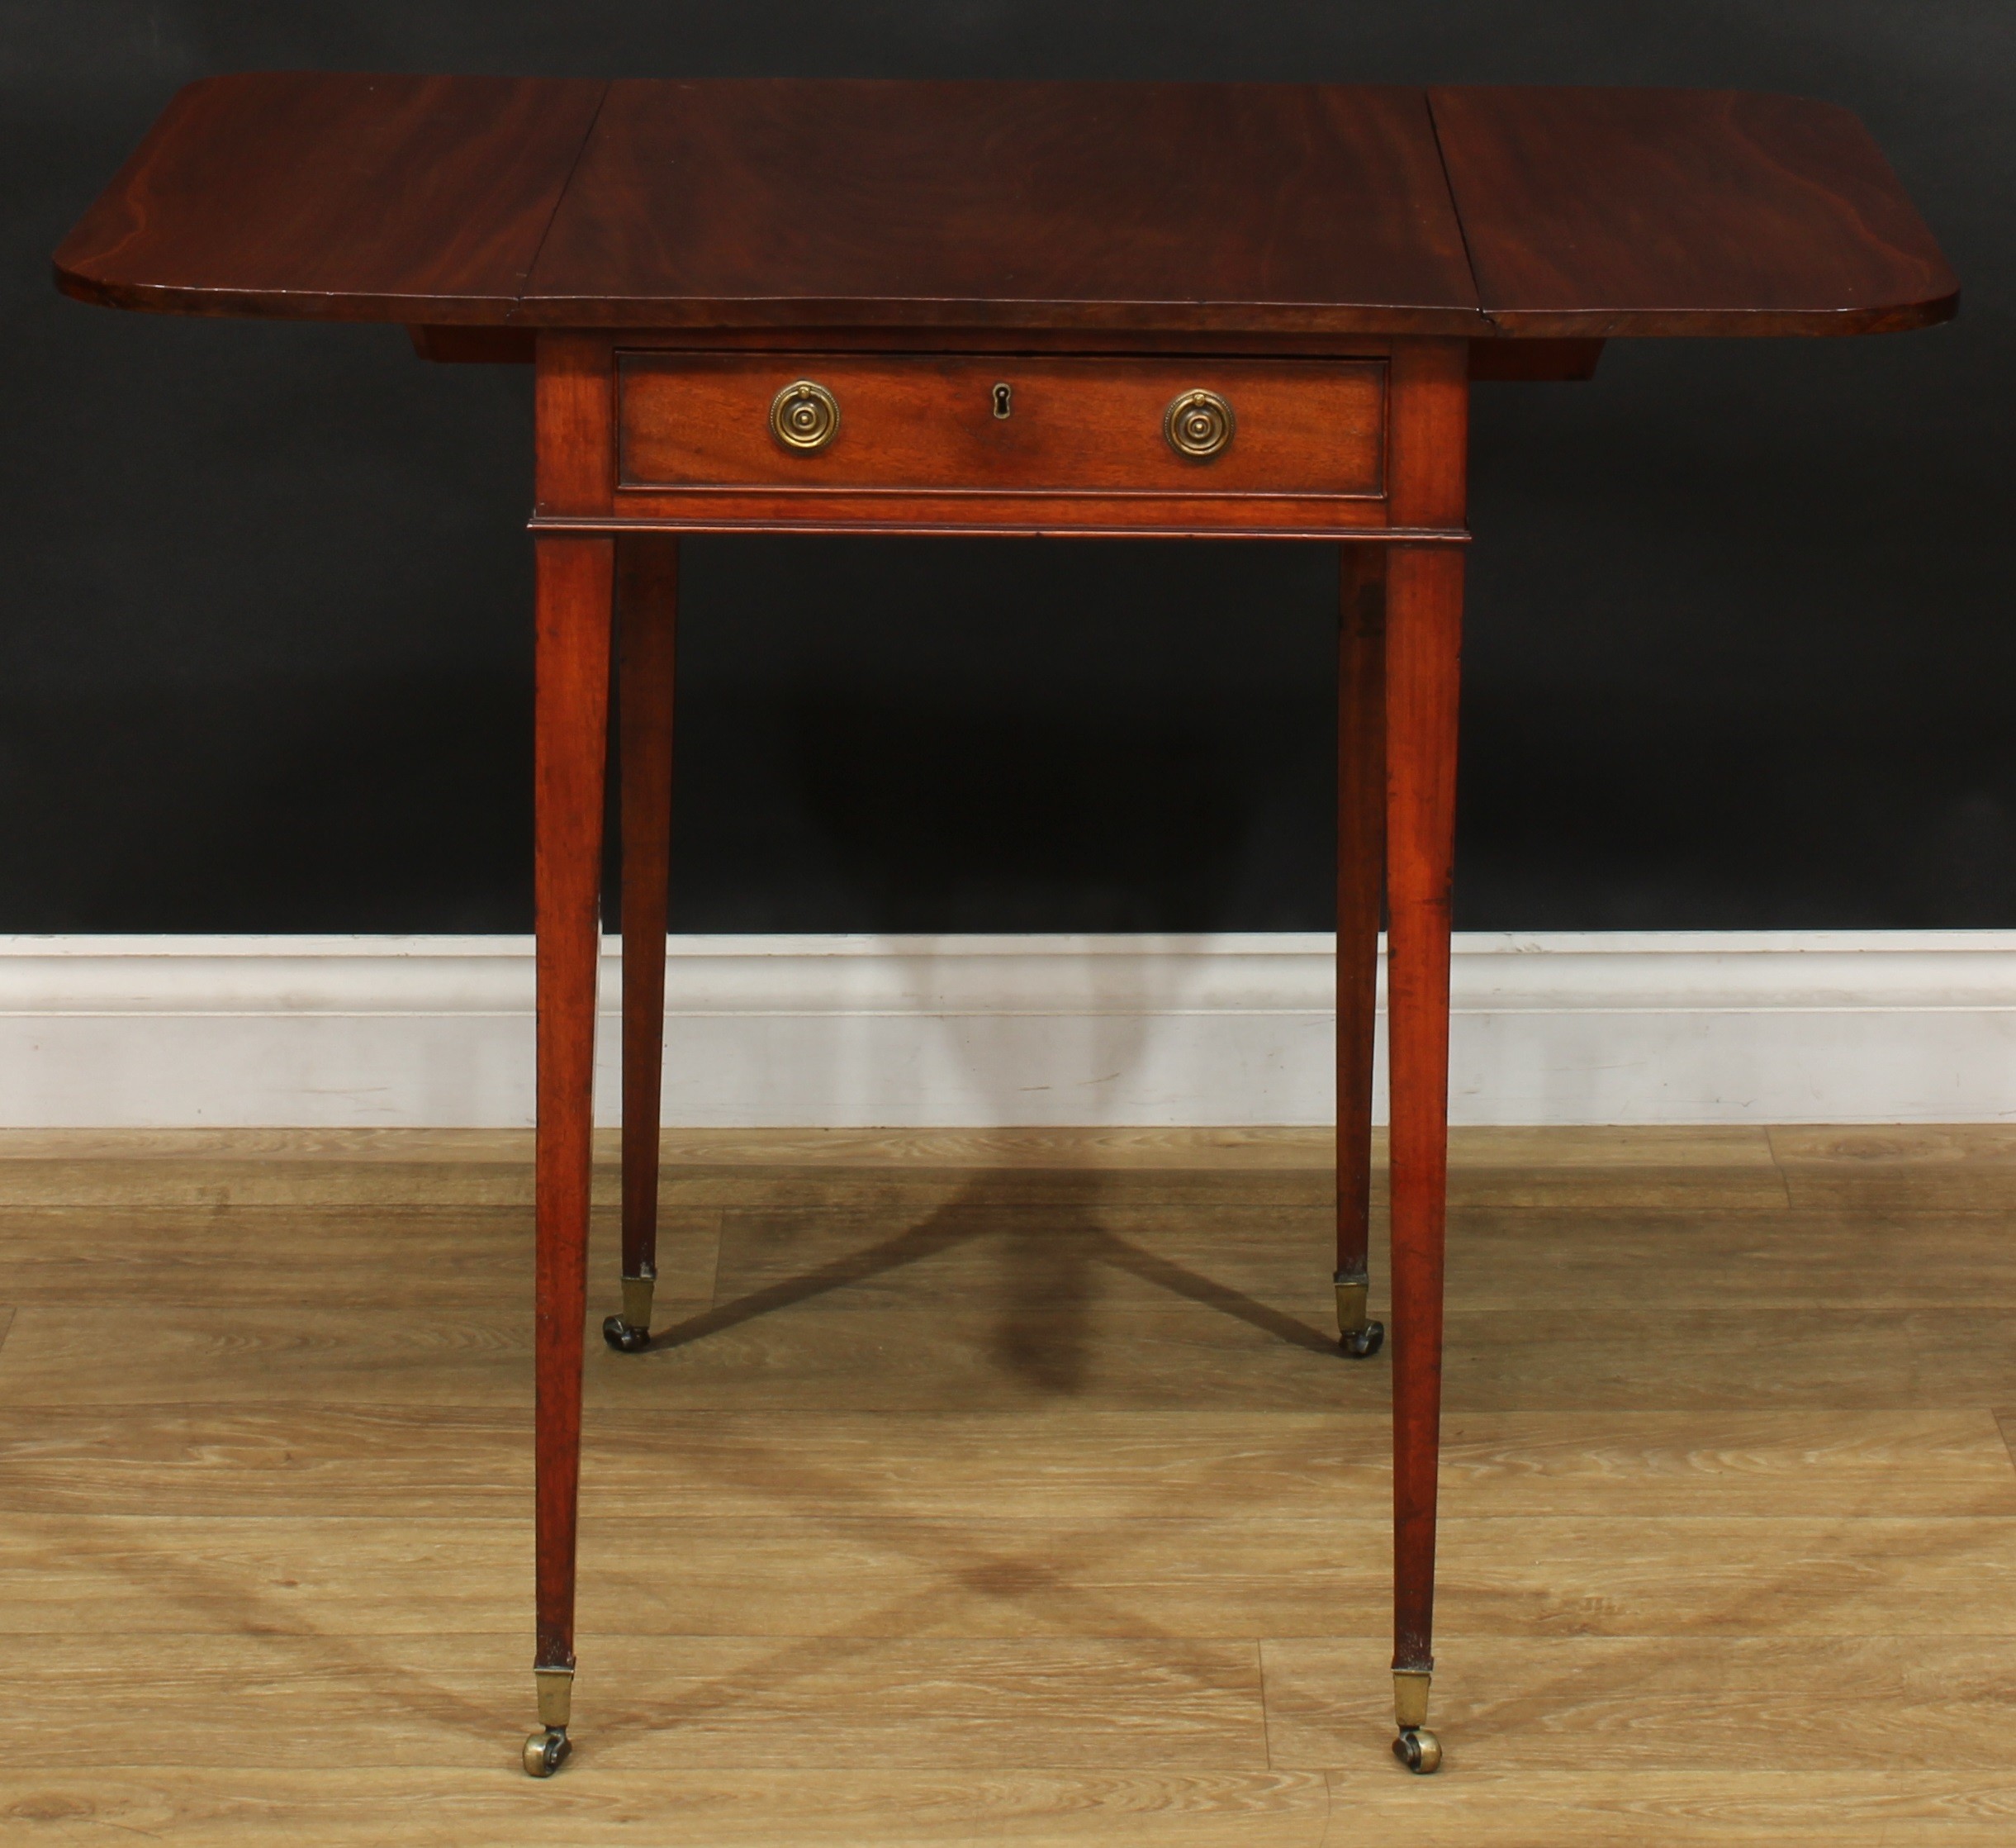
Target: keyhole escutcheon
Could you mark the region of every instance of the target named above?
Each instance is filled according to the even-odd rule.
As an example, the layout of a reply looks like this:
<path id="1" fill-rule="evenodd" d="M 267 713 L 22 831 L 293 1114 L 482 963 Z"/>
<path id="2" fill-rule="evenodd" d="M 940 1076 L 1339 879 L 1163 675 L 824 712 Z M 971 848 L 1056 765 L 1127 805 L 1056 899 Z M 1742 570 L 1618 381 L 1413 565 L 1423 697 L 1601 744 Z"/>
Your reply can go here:
<path id="1" fill-rule="evenodd" d="M 992 407 L 994 418 L 1004 420 L 1011 416 L 1012 411 L 1012 389 L 1008 382 L 996 382 L 992 388 Z"/>

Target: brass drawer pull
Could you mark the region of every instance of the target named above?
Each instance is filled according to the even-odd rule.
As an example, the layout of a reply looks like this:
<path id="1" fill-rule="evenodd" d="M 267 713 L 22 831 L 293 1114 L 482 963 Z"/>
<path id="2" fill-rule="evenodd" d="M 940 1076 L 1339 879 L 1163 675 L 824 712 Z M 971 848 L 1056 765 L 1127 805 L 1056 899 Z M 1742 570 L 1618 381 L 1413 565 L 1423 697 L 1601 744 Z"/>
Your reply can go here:
<path id="1" fill-rule="evenodd" d="M 840 407 L 833 394 L 824 386 L 806 378 L 785 385 L 774 397 L 770 411 L 770 427 L 778 440 L 790 449 L 808 454 L 822 449 L 832 441 L 840 425 Z"/>
<path id="2" fill-rule="evenodd" d="M 1225 398 L 1208 390 L 1195 389 L 1180 394 L 1169 405 L 1164 418 L 1164 434 L 1170 446 L 1181 454 L 1197 460 L 1209 460 L 1222 452 L 1233 439 L 1236 425 L 1232 408 Z"/>

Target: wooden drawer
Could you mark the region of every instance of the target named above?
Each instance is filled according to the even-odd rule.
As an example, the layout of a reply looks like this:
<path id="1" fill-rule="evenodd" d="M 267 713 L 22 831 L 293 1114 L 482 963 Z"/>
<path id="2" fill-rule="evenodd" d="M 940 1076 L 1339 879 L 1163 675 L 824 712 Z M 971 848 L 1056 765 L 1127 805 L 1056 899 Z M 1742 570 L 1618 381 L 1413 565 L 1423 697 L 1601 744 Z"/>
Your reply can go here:
<path id="1" fill-rule="evenodd" d="M 1375 498 L 1383 492 L 1387 382 L 1385 361 L 847 354 L 719 354 L 635 351 L 619 354 L 619 490 L 646 494 L 749 494 L 845 497 L 952 493 L 988 497 L 1087 496 L 1106 501 L 1262 496 Z M 1230 437 L 1207 457 L 1180 453 L 1165 428 L 1171 406 L 1194 393 L 1213 393 L 1230 411 Z M 830 437 L 815 447 L 794 448 L 772 428 L 777 396 L 801 382 L 820 389 L 799 394 L 799 420 L 812 438 L 836 410 Z M 1221 413 L 1206 402 L 1191 437 L 1209 439 Z"/>

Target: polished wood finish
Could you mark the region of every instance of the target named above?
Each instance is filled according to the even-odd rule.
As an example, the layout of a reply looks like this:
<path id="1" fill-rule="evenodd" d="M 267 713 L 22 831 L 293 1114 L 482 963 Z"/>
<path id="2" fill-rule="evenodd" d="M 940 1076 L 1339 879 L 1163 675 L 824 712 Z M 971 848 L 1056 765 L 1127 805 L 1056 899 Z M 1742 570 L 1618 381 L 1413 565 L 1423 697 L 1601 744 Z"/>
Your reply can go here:
<path id="1" fill-rule="evenodd" d="M 425 358 L 494 362 L 536 355 L 538 1019 L 536 1508 L 538 1664 L 572 1666 L 605 741 L 613 598 L 621 554 L 625 960 L 623 1269 L 637 1276 L 655 1263 L 676 532 L 688 530 L 1288 536 L 1347 539 L 1340 648 L 1338 1128 L 1330 1224 L 1339 1270 L 1364 1274 L 1372 1195 L 1369 1100 L 1381 865 L 1389 924 L 1395 1667 L 1431 1665 L 1444 1318 L 1449 929 L 1469 380 L 1587 378 L 1606 339 L 1625 335 L 1857 332 L 1920 325 L 1952 311 L 1953 278 L 1867 135 L 1843 112 L 1795 99 L 1712 92 L 1457 90 L 1302 85 L 625 80 L 607 83 L 295 74 L 218 79 L 186 90 L 56 257 L 59 287 L 124 307 L 401 321 Z M 684 1404 L 765 1405 L 799 1419 L 872 1355 L 877 1406 L 942 1409 L 1000 1392 L 988 1356 L 1005 1356 L 1011 1394 L 1078 1395 L 1083 1277 L 1097 1264 L 1154 1299 L 1134 1333 L 1163 1368 L 1147 1397 L 1174 1405 L 1244 1390 L 1228 1336 L 1302 1363 L 1266 1381 L 1269 1415 L 1351 1393 L 1331 1343 L 1266 1299 L 1230 1215 L 1213 1219 L 1210 1253 L 1172 1256 L 1084 1187 L 1055 1189 L 1038 1249 L 1064 1268 L 1008 1293 L 975 1278 L 904 1345 L 867 1344 L 829 1306 L 851 1290 L 902 1293 L 913 1259 L 969 1269 L 992 1206 L 970 1176 L 916 1218 L 859 1238 L 861 1214 L 714 1233 L 713 1259 L 667 1333 Z M 1157 1687 L 1180 1687 L 1124 1748 L 1203 1768 L 1334 1752 L 1337 1696 L 1307 1687 L 1328 1646 L 1287 1650 L 1288 1697 L 1276 1730 L 1254 1654 L 1177 1645 L 1165 1613 L 1150 1644 L 1052 1651 L 1036 1675 L 1035 1763 L 1080 1762 L 1103 1719 Z M 871 1695 L 942 1726 L 947 1686 L 1003 1672 L 935 1644 L 823 1697 L 838 1712 Z M 803 374 L 838 393 L 841 434 L 827 451 L 794 454 L 770 435 L 771 397 Z M 1169 400 L 1199 387 L 1232 401 L 1238 434 L 1208 463 L 1173 456 L 1160 434 Z M 790 1611 L 794 1634 L 818 1634 L 846 1587 L 900 1574 L 882 1539 L 857 1536 L 818 1557 L 852 1561 Z M 965 1543 L 956 1625 L 1031 1570 L 1014 1550 Z M 382 1391 L 408 1361 L 379 1351 L 323 1380 L 330 1404 Z M 1014 1705 L 977 1694 L 925 1751 L 973 1751 L 974 1722 Z M 633 1351 L 596 1389 L 633 1405 L 665 1380 Z M 1473 1371 L 1465 1390 L 1490 1390 L 1490 1371 L 1567 1364 L 1515 1342 Z M 688 1671 L 728 1683 L 778 1672 L 734 1650 Z M 723 1385 L 695 1355 L 755 1355 L 756 1382 Z M 1096 1570 L 1102 1551 L 1066 1534 L 1047 1556 Z M 1262 1210 L 1250 1229 L 1273 1253 L 1279 1214 Z M 1180 1352 L 1202 1309 L 1217 1340 Z M 1286 1627 L 1335 1632 L 1327 1610 Z"/>
<path id="2" fill-rule="evenodd" d="M 537 1664 L 572 1667 L 594 1054 L 605 745 L 614 546 L 609 539 L 545 537 L 536 542 L 535 905 L 538 939 L 536 1393 Z"/>
<path id="3" fill-rule="evenodd" d="M 1284 361 L 787 354 L 761 357 L 618 353 L 619 490 L 761 488 L 810 496 L 835 491 L 937 489 L 962 498 L 978 492 L 1378 497 L 1383 488 L 1386 367 L 1383 362 Z M 775 395 L 799 379 L 817 382 L 835 395 L 840 421 L 830 442 L 814 452 L 791 450 L 774 437 L 768 421 Z M 1220 454 L 1199 461 L 1175 451 L 1164 436 L 1165 414 L 1173 400 L 1195 388 L 1215 392 L 1233 406 L 1236 432 Z M 1007 389 L 1008 415 L 996 414 L 996 387 Z"/>
<path id="4" fill-rule="evenodd" d="M 183 313 L 404 321 L 498 322 L 516 315 L 527 278 L 605 88 L 595 81 L 296 72 L 212 76 L 186 87 L 55 255 L 57 286 L 78 298 L 126 308 Z"/>
<path id="5" fill-rule="evenodd" d="M 539 335 L 534 387 L 536 427 L 534 463 L 534 526 L 547 517 L 605 513 L 611 505 L 614 478 L 613 387 L 609 341 L 591 334 L 549 332 Z"/>
<path id="6" fill-rule="evenodd" d="M 1390 539 L 1438 534 L 1466 536 L 1468 393 L 1467 344 L 1454 341 L 1415 341 L 1397 344 L 1390 366 L 1392 389 L 1387 502 L 1384 511 Z"/>
<path id="7" fill-rule="evenodd" d="M 1442 436 L 1438 395 L 1462 386 L 1461 341 L 1377 342 L 1382 355 L 1344 363 L 1120 357 L 1071 363 L 1034 357 L 783 354 L 718 359 L 641 337 L 555 331 L 540 335 L 554 455 L 541 458 L 534 530 L 582 532 L 691 530 L 1467 539 L 1461 521 L 1424 515 L 1430 501 L 1385 492 L 1402 466 L 1428 470 Z M 769 400 L 777 388 L 815 369 L 852 386 L 866 381 L 884 440 L 867 446 L 885 482 L 910 473 L 936 477 L 928 486 L 638 485 L 645 469 L 818 478 L 832 456 L 790 454 L 768 434 Z M 1004 373 L 1046 381 L 1084 379 L 1103 442 L 1089 459 L 1043 430 L 1034 440 L 967 438 L 961 420 L 974 414 L 946 381 L 988 392 Z M 1178 392 L 1208 380 L 1256 392 L 1264 430 L 1257 460 L 1233 459 L 1240 441 L 1210 463 L 1177 460 L 1160 437 L 1129 449 Z M 717 413 L 737 420 L 684 463 L 680 390 L 689 376 Z M 1051 491 L 1012 483 L 1029 477 L 1035 464 L 1094 484 Z M 1294 410 L 1286 387 L 1306 376 L 1313 410 Z M 1325 416 L 1335 423 L 1339 457 L 1326 456 Z M 915 420 L 900 430 L 888 412 L 912 406 Z M 1311 492 L 1283 492 L 1303 470 Z"/>
<path id="8" fill-rule="evenodd" d="M 951 493 L 938 490 L 837 490 L 811 496 L 801 491 L 625 491 L 608 512 L 534 516 L 534 530 L 614 533 L 629 531 L 1103 538 L 1255 538 L 1309 540 L 1383 540 L 1402 538 L 1462 544 L 1470 537 L 1463 529 L 1399 529 L 1390 524 L 1382 500 L 1350 496 L 1050 494 Z"/>
<path id="9" fill-rule="evenodd" d="M 1440 1712 L 1452 1760 L 1434 1786 L 1408 1779 L 1383 1755 L 1387 1365 L 1328 1354 L 1329 1132 L 682 1131 L 665 1143 L 690 1171 L 666 1218 L 662 1289 L 674 1322 L 717 1315 L 719 1332 L 662 1353 L 591 1356 L 586 1419 L 580 1752 L 550 1788 L 518 1780 L 500 1717 L 524 1707 L 531 1145 L 519 1132 L 10 1133 L 0 1136 L 0 1266 L 14 1323 L 0 1347 L 0 1568 L 16 1660 L 52 1661 L 0 1718 L 0 1833 L 28 1848 L 92 1839 L 349 1848 L 695 1837 L 780 1848 L 842 1841 L 1310 1848 L 1342 1829 L 1483 1848 L 1769 1841 L 1776 1848 L 2000 1848 L 2016 1787 L 2011 1679 L 2016 1470 L 1994 1414 L 2013 1411 L 2007 1230 L 2016 1139 L 2009 1128 L 1454 1132 Z M 1115 1265 L 1122 1240 L 1203 1281 L 1179 1297 Z M 1304 1332 L 1306 1347 L 1227 1312 L 1242 1297 Z M 597 1196 L 615 1200 L 617 1141 L 601 1136 Z M 919 1261 L 873 1271 L 875 1252 L 908 1233 Z M 597 1264 L 614 1265 L 614 1212 L 599 1215 Z M 1039 1304 L 1055 1371 L 1031 1372 Z M 827 1266 L 856 1280 L 795 1294 Z"/>
<path id="10" fill-rule="evenodd" d="M 1393 1376 L 1395 1670 L 1432 1668 L 1446 1189 L 1449 965 L 1463 555 L 1460 548 L 1400 544 L 1387 549 L 1385 576 L 1385 751 Z M 1468 350 L 1453 343 L 1417 343 L 1396 369 L 1411 416 L 1395 419 L 1411 445 L 1400 449 L 1392 498 L 1414 518 L 1449 522 L 1463 518 L 1467 462 Z"/>
<path id="11" fill-rule="evenodd" d="M 1430 92 L 1435 121 L 1484 312 L 1499 332 L 1524 337 L 1863 333 L 1914 328 L 1952 316 L 1958 283 L 1873 140 L 1849 112 L 1807 98 L 1726 91 L 1641 88 L 1439 88 Z"/>
<path id="12" fill-rule="evenodd" d="M 1864 331 L 1924 324 L 1952 311 L 1955 280 L 1872 142 L 1844 111 L 1800 98 L 1722 91 L 1411 88 L 1321 85 L 577 80 L 279 72 L 212 78 L 184 89 L 56 255 L 58 286 L 86 300 L 168 311 L 519 326 L 681 328 L 715 339 L 754 329 L 970 329 L 1264 340 L 1383 335 L 1536 337 Z"/>
<path id="13" fill-rule="evenodd" d="M 671 530 L 1335 535 L 1383 525 L 1387 362 L 1233 359 L 780 354 L 760 359 L 612 350 L 619 389 L 619 467 L 606 521 L 611 530 L 648 522 Z M 825 449 L 794 453 L 771 435 L 767 418 L 776 391 L 802 378 L 828 385 L 842 406 L 838 432 Z M 1230 446 L 1207 462 L 1179 456 L 1163 438 L 1163 413 L 1181 392 L 1213 389 L 1232 402 L 1237 428 Z M 1010 386 L 1010 416 L 994 417 L 991 397 L 996 383 Z"/>
<path id="14" fill-rule="evenodd" d="M 1371 1220 L 1372 1147 L 1379 942 L 1384 891 L 1386 785 L 1384 691 L 1386 551 L 1377 546 L 1342 547 L 1339 625 L 1336 895 L 1336 1277 L 1345 1281 L 1367 1276 Z"/>
<path id="15" fill-rule="evenodd" d="M 623 991 L 622 1028 L 622 1276 L 649 1279 L 656 1276 L 659 1181 L 659 1124 L 662 1089 L 673 758 L 678 541 L 659 535 L 633 534 L 617 541 L 619 742 L 621 797 Z"/>
<path id="16" fill-rule="evenodd" d="M 614 83 L 526 289 L 524 316 L 543 325 L 641 326 L 1008 325 L 1096 330 L 1456 333 L 1477 326 L 1476 299 L 1422 93 L 1399 88 L 1193 83 L 784 81 Z"/>
<path id="17" fill-rule="evenodd" d="M 1395 1670 L 1430 1669 L 1441 1385 L 1450 923 L 1463 553 L 1450 548 L 1395 547 L 1387 560 L 1387 707 L 1389 1075 L 1393 1318 Z"/>

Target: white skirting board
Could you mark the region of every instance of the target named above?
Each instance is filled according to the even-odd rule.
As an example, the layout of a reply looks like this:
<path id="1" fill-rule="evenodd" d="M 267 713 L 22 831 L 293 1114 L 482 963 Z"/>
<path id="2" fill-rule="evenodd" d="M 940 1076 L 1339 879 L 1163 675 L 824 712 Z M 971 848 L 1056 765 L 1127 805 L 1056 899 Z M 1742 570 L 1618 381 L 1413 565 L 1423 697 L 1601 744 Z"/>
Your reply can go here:
<path id="1" fill-rule="evenodd" d="M 1271 933 L 1202 936 L 714 936 L 674 938 L 668 966 L 665 1123 L 685 1126 L 1296 1125 L 1327 1122 L 1332 1111 L 1333 959 L 1327 934 Z M 1459 934 L 1453 959 L 1452 1120 L 1474 1124 L 1983 1122 L 2016 1119 L 2016 931 Z M 515 1126 L 533 1109 L 533 946 L 519 937 L 0 937 L 0 1124 L 16 1127 Z M 618 1120 L 614 1023 L 621 958 L 611 939 L 602 967 L 598 1120 Z"/>

